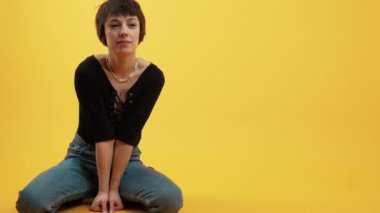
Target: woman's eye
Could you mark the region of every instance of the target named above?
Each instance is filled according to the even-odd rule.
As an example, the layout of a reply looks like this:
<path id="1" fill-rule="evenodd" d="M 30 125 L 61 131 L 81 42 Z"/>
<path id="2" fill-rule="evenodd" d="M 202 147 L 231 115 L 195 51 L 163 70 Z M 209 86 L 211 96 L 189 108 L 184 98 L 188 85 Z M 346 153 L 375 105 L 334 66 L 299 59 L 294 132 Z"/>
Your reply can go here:
<path id="1" fill-rule="evenodd" d="M 118 25 L 117 24 L 113 24 L 109 26 L 112 28 L 118 27 Z"/>
<path id="2" fill-rule="evenodd" d="M 130 27 L 136 27 L 137 24 L 133 23 L 129 24 Z"/>

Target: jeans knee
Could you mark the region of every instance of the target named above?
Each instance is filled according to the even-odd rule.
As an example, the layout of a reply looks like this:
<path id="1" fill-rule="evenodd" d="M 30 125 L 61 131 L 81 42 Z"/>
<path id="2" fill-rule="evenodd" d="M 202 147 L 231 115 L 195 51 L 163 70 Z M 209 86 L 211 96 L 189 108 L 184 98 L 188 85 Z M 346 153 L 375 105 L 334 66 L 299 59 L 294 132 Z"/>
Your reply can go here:
<path id="1" fill-rule="evenodd" d="M 179 188 L 175 188 L 170 190 L 166 190 L 163 192 L 155 199 L 151 202 L 151 208 L 149 208 L 149 212 L 154 213 L 176 213 L 182 208 L 183 204 L 182 192 Z"/>
<path id="2" fill-rule="evenodd" d="M 54 212 L 52 207 L 47 203 L 43 203 L 44 199 L 40 199 L 41 197 L 37 195 L 34 191 L 32 191 L 27 188 L 19 192 L 19 196 L 17 201 L 16 204 L 16 209 L 21 213 L 37 213 Z"/>

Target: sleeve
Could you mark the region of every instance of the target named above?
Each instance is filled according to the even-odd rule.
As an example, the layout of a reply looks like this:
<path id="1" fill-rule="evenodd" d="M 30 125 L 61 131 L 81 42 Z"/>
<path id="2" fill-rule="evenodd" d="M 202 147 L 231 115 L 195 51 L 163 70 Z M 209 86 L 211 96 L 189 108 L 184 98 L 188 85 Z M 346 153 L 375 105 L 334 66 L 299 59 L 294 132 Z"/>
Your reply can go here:
<path id="1" fill-rule="evenodd" d="M 127 96 L 126 105 L 126 112 L 122 119 L 118 121 L 115 132 L 116 139 L 133 146 L 137 146 L 140 142 L 142 130 L 146 122 L 149 117 L 165 83 L 165 79 L 162 71 L 157 68 L 153 74 L 146 77 L 142 90 L 140 94 L 133 94 L 132 92 L 128 92 Z"/>
<path id="2" fill-rule="evenodd" d="M 93 70 L 88 66 L 82 64 L 78 66 L 78 67 L 75 73 L 75 88 L 77 96 L 79 101 L 80 113 L 80 127 L 85 130 L 87 135 L 93 142 L 97 142 L 109 140 L 114 139 L 114 132 L 113 128 L 112 123 L 108 114 L 104 98 L 101 92 L 101 86 L 100 82 L 96 77 L 95 72 L 89 72 Z"/>

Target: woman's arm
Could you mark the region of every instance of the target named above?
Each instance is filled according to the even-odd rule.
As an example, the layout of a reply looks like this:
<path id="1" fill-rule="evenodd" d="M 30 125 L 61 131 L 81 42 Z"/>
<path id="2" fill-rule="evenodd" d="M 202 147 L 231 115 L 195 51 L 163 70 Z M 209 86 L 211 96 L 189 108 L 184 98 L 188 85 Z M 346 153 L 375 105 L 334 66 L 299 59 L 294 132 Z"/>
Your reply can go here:
<path id="1" fill-rule="evenodd" d="M 110 191 L 118 191 L 119 189 L 121 179 L 124 173 L 129 161 L 133 148 L 134 147 L 130 145 L 125 143 L 118 140 L 115 141 L 114 156 L 112 164 L 112 173 L 110 185 Z"/>
<path id="2" fill-rule="evenodd" d="M 112 165 L 112 174 L 110 184 L 110 191 L 109 196 L 110 210 L 112 210 L 110 211 L 123 209 L 123 205 L 119 194 L 119 188 L 121 179 L 125 171 L 129 161 L 133 148 L 134 147 L 130 145 L 116 139 L 115 144 L 114 151 L 114 155 Z"/>
<path id="3" fill-rule="evenodd" d="M 114 152 L 114 144 L 115 144 L 114 140 L 108 140 L 110 141 L 100 142 L 96 143 L 96 163 L 97 167 L 99 192 L 104 192 L 108 193 L 109 191 L 110 176 L 112 161 L 113 156 Z"/>
<path id="4" fill-rule="evenodd" d="M 114 140 L 105 141 L 96 143 L 96 161 L 98 177 L 98 184 L 99 188 L 98 193 L 92 204 L 90 209 L 93 211 L 103 211 L 101 212 L 107 211 L 107 203 L 109 202 L 110 182 L 110 176 L 111 170 L 112 160 L 114 153 L 114 144 L 115 144 Z"/>

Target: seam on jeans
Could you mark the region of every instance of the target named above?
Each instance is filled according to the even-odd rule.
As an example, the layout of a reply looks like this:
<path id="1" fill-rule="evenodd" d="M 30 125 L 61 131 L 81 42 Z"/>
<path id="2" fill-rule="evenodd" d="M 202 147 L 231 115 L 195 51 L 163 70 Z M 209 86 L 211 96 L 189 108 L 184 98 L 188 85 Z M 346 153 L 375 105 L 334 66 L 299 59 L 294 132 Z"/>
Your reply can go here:
<path id="1" fill-rule="evenodd" d="M 83 152 L 87 150 L 87 146 L 81 142 L 79 141 L 73 141 L 69 146 L 69 152 L 76 153 L 76 154 L 80 154 L 85 153 Z"/>
<path id="2" fill-rule="evenodd" d="M 71 145 L 75 145 L 79 148 L 76 151 L 80 154 L 84 153 L 86 151 L 95 151 L 95 147 L 92 147 L 96 145 L 92 145 L 84 141 L 84 139 L 83 139 L 78 135 L 76 135 L 70 145 L 69 148 L 69 150 L 72 146 Z"/>
<path id="3" fill-rule="evenodd" d="M 75 195 L 86 194 L 87 191 L 76 191 L 69 194 L 70 195 L 65 194 L 60 196 L 56 201 L 52 203 L 49 207 L 52 211 L 55 207 L 58 210 L 62 204 L 63 204 L 69 201 L 73 201 L 77 199 L 72 199 Z"/>
<path id="4" fill-rule="evenodd" d="M 123 198 L 127 201 L 134 202 L 142 203 L 150 212 L 150 207 L 151 201 L 148 199 L 142 199 L 137 197 L 123 196 L 126 198 Z"/>

